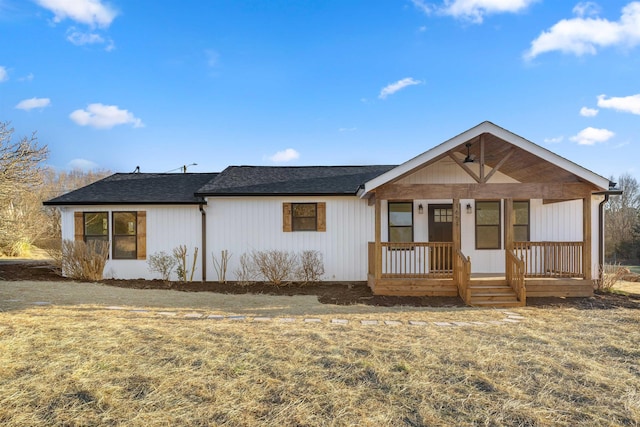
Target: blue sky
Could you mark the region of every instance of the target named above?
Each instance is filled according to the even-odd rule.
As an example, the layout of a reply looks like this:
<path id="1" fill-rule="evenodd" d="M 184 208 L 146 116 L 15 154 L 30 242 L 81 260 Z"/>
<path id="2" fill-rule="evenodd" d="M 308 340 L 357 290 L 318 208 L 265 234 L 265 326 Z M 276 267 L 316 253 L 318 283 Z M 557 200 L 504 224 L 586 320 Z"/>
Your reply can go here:
<path id="1" fill-rule="evenodd" d="M 640 179 L 640 2 L 611 0 L 596 2 L 536 0 L 407 0 L 245 1 L 237 0 L 166 2 L 110 0 L 0 0 L 0 121 L 10 121 L 18 137 L 36 131 L 40 141 L 50 147 L 49 165 L 59 169 L 98 168 L 130 173 L 138 164 L 143 172 L 165 172 L 193 163 L 189 172 L 219 171 L 228 165 L 304 165 L 397 164 L 407 160 L 487 119 L 606 177 L 628 172 Z"/>

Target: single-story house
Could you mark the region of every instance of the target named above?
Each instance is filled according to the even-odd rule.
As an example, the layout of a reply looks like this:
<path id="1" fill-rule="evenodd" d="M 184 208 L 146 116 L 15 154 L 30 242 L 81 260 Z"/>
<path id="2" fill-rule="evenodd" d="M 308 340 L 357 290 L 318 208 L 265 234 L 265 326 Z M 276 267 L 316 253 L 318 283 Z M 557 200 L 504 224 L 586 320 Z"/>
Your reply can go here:
<path id="1" fill-rule="evenodd" d="M 528 296 L 587 296 L 593 293 L 593 280 L 598 278 L 603 258 L 603 205 L 613 191 L 609 180 L 490 122 L 484 122 L 399 165 L 282 167 L 231 166 L 219 173 L 158 174 L 154 173 L 119 173 L 44 203 L 61 209 L 62 239 L 110 241 L 112 250 L 103 275 L 113 278 L 159 278 L 147 265 L 147 256 L 185 244 L 191 256 L 196 247 L 200 249 L 194 279 L 205 280 L 217 277 L 212 258 L 225 250 L 229 252 L 228 277 L 231 281 L 243 255 L 259 250 L 318 251 L 323 257 L 326 281 L 366 281 L 376 295 L 460 296 L 470 305 L 524 305 Z"/>

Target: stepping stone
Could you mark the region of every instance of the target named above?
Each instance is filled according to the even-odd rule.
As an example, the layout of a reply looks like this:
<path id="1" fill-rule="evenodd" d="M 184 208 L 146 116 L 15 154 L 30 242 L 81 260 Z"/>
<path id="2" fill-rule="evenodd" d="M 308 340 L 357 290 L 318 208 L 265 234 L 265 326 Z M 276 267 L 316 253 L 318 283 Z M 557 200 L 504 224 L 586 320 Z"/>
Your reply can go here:
<path id="1" fill-rule="evenodd" d="M 511 319 L 524 320 L 525 318 L 524 316 L 516 315 L 509 315 L 508 318 Z"/>
<path id="2" fill-rule="evenodd" d="M 305 317 L 304 322 L 309 323 L 320 323 L 321 321 L 321 319 L 317 318 L 306 318 Z"/>
<path id="3" fill-rule="evenodd" d="M 402 325 L 402 322 L 393 320 L 388 320 L 384 321 L 384 323 L 389 326 L 395 326 Z"/>
<path id="4" fill-rule="evenodd" d="M 164 312 L 159 312 L 156 314 L 163 316 L 175 316 L 178 314 L 175 312 L 166 312 L 162 311 Z"/>
<path id="5" fill-rule="evenodd" d="M 120 306 L 109 306 L 107 307 L 106 308 L 106 309 L 111 310 L 125 310 L 125 308 Z"/>
<path id="6" fill-rule="evenodd" d="M 133 309 L 128 311 L 131 311 L 129 312 L 140 313 L 146 313 L 150 311 L 143 309 Z"/>
<path id="7" fill-rule="evenodd" d="M 245 316 L 241 316 L 237 315 L 235 316 L 229 316 L 228 319 L 231 320 L 236 321 L 245 320 L 246 318 Z"/>
<path id="8" fill-rule="evenodd" d="M 471 326 L 471 323 L 466 322 L 462 322 L 456 321 L 458 322 L 452 322 L 454 325 L 459 326 Z"/>
<path id="9" fill-rule="evenodd" d="M 279 318 L 278 321 L 282 323 L 291 323 L 295 322 L 295 319 L 293 318 Z"/>
<path id="10" fill-rule="evenodd" d="M 502 325 L 505 324 L 501 321 L 490 321 L 487 323 L 494 325 Z"/>
<path id="11" fill-rule="evenodd" d="M 188 313 L 183 316 L 183 317 L 189 319 L 198 319 L 203 317 L 203 315 L 199 313 Z"/>
<path id="12" fill-rule="evenodd" d="M 344 325 L 348 324 L 348 320 L 346 319 L 332 319 L 331 322 L 333 324 L 340 324 Z"/>
<path id="13" fill-rule="evenodd" d="M 443 326 L 441 327 L 448 326 L 454 326 L 450 323 L 448 322 L 435 322 L 433 323 L 437 326 Z"/>
<path id="14" fill-rule="evenodd" d="M 32 305 L 41 306 L 51 305 L 51 302 L 39 301 L 35 301 L 37 302 L 33 302 Z"/>
<path id="15" fill-rule="evenodd" d="M 224 318 L 224 316 L 222 315 L 209 315 L 208 314 L 207 319 L 218 320 L 223 320 Z"/>
<path id="16" fill-rule="evenodd" d="M 377 325 L 379 324 L 378 320 L 361 320 L 361 324 L 364 325 Z"/>
<path id="17" fill-rule="evenodd" d="M 506 315 L 518 315 L 520 314 L 508 311 L 503 311 L 502 313 Z"/>
<path id="18" fill-rule="evenodd" d="M 513 323 L 520 323 L 520 320 L 513 319 L 507 318 L 506 318 L 502 320 L 502 322 Z"/>
<path id="19" fill-rule="evenodd" d="M 483 326 L 487 325 L 487 323 L 479 321 L 478 321 L 469 322 L 472 324 L 475 325 Z"/>
<path id="20" fill-rule="evenodd" d="M 423 321 L 418 321 L 410 320 L 409 323 L 410 325 L 419 326 L 423 326 L 427 325 L 427 322 Z"/>
<path id="21" fill-rule="evenodd" d="M 23 300 L 17 299 L 9 299 L 5 300 L 5 302 L 20 302 Z"/>
<path id="22" fill-rule="evenodd" d="M 255 322 L 263 322 L 270 321 L 273 319 L 270 317 L 254 317 L 253 320 Z"/>

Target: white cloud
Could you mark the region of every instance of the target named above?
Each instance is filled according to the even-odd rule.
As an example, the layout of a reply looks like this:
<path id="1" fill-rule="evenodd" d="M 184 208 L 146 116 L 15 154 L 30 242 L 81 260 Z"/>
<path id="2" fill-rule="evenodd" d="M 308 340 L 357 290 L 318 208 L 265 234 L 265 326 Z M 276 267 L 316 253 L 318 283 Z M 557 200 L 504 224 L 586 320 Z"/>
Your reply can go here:
<path id="1" fill-rule="evenodd" d="M 599 95 L 597 105 L 602 108 L 610 108 L 618 111 L 627 112 L 638 115 L 640 115 L 640 94 L 633 95 L 624 97 L 611 97 L 608 99 L 606 99 L 606 95 Z"/>
<path id="2" fill-rule="evenodd" d="M 597 16 L 600 12 L 600 7 L 594 2 L 586 1 L 588 2 L 582 2 L 577 4 L 572 10 L 575 15 L 580 17 L 589 16 Z"/>
<path id="3" fill-rule="evenodd" d="M 75 30 L 75 28 L 70 28 L 67 35 L 67 40 L 73 44 L 78 45 L 94 44 L 101 43 L 105 42 L 104 38 L 98 34 L 94 33 L 86 33 Z"/>
<path id="4" fill-rule="evenodd" d="M 69 117 L 77 124 L 81 126 L 91 126 L 100 129 L 108 129 L 118 125 L 131 124 L 135 127 L 143 127 L 144 125 L 140 119 L 135 117 L 130 111 L 120 109 L 117 105 L 104 105 L 100 103 L 94 103 L 88 105 L 86 110 L 79 109 L 72 112 Z"/>
<path id="5" fill-rule="evenodd" d="M 287 148 L 286 150 L 280 151 L 269 157 L 272 162 L 281 163 L 287 162 L 298 159 L 300 156 L 299 152 L 291 148 Z"/>
<path id="6" fill-rule="evenodd" d="M 9 76 L 5 66 L 0 66 L 0 82 L 3 82 L 9 80 Z"/>
<path id="7" fill-rule="evenodd" d="M 29 73 L 29 74 L 25 76 L 18 79 L 18 81 L 23 82 L 28 82 L 33 81 L 34 77 L 34 75 L 33 73 Z"/>
<path id="8" fill-rule="evenodd" d="M 556 144 L 561 142 L 565 139 L 564 138 L 563 136 L 557 136 L 559 137 L 555 137 L 545 138 L 544 141 L 545 143 L 550 144 Z"/>
<path id="9" fill-rule="evenodd" d="M 393 94 L 406 87 L 413 85 L 417 85 L 423 82 L 420 81 L 409 77 L 400 80 L 394 83 L 388 85 L 382 89 L 378 97 L 381 99 L 386 99 L 388 96 Z"/>
<path id="10" fill-rule="evenodd" d="M 428 4 L 423 0 L 411 0 L 414 6 L 423 12 L 428 15 L 434 10 L 434 6 Z"/>
<path id="11" fill-rule="evenodd" d="M 69 169 L 76 170 L 89 171 L 98 169 L 99 165 L 92 161 L 80 158 L 78 158 L 70 161 L 67 165 Z"/>
<path id="12" fill-rule="evenodd" d="M 35 98 L 22 100 L 14 107 L 17 109 L 21 109 L 27 111 L 38 108 L 41 109 L 50 106 L 51 102 L 49 98 Z"/>
<path id="13" fill-rule="evenodd" d="M 68 18 L 74 21 L 94 27 L 100 27 L 104 28 L 108 27 L 117 15 L 117 11 L 107 4 L 103 4 L 101 0 L 35 0 L 40 6 L 50 11 L 54 14 L 54 22 L 58 23 Z"/>
<path id="14" fill-rule="evenodd" d="M 576 135 L 570 138 L 572 141 L 576 142 L 580 145 L 593 145 L 597 143 L 605 142 L 615 136 L 615 133 L 609 130 L 605 129 L 600 129 L 591 127 L 587 127 L 581 131 Z"/>
<path id="15" fill-rule="evenodd" d="M 599 111 L 598 109 L 594 109 L 586 107 L 582 107 L 580 110 L 580 115 L 586 117 L 593 117 L 597 115 Z"/>
<path id="16" fill-rule="evenodd" d="M 455 17 L 465 19 L 475 23 L 482 23 L 485 15 L 501 13 L 516 13 L 522 11 L 538 0 L 445 0 L 445 6 L 442 8 L 441 13 Z"/>
<path id="17" fill-rule="evenodd" d="M 578 56 L 597 53 L 597 48 L 601 48 L 614 46 L 633 47 L 640 44 L 640 2 L 631 2 L 624 7 L 619 21 L 611 21 L 597 17 L 585 17 L 580 14 L 592 13 L 594 8 L 574 8 L 577 17 L 560 21 L 532 41 L 530 49 L 524 54 L 524 58 L 530 60 L 543 53 L 554 51 L 574 54 Z"/>

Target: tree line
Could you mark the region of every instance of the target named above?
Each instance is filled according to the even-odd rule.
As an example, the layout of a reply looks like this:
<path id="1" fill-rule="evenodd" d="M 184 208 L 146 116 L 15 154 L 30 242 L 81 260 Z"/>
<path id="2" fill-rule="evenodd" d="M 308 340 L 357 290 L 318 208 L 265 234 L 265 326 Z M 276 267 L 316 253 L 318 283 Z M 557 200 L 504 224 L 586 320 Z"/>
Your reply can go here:
<path id="1" fill-rule="evenodd" d="M 49 152 L 47 145 L 40 145 L 36 133 L 14 140 L 14 129 L 6 122 L 0 122 L 0 254 L 12 256 L 27 256 L 34 246 L 46 249 L 60 248 L 61 240 L 60 214 L 57 209 L 43 206 L 43 202 L 96 181 L 110 174 L 108 171 L 58 171 L 45 165 Z"/>

